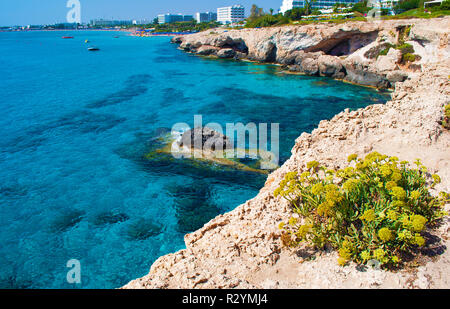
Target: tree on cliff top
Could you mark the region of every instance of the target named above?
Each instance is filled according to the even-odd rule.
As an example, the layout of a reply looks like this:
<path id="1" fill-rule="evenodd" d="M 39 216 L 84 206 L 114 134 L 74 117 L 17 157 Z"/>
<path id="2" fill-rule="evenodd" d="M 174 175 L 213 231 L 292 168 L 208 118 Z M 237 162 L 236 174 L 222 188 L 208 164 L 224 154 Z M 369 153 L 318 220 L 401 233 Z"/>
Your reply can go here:
<path id="1" fill-rule="evenodd" d="M 305 9 L 303 8 L 294 8 L 285 12 L 284 16 L 291 19 L 293 21 L 301 20 L 302 16 L 306 15 L 305 13 Z"/>
<path id="2" fill-rule="evenodd" d="M 253 4 L 251 8 L 251 12 L 249 18 L 250 19 L 255 19 L 259 17 L 264 16 L 265 14 L 262 8 L 259 8 L 257 5 Z"/>

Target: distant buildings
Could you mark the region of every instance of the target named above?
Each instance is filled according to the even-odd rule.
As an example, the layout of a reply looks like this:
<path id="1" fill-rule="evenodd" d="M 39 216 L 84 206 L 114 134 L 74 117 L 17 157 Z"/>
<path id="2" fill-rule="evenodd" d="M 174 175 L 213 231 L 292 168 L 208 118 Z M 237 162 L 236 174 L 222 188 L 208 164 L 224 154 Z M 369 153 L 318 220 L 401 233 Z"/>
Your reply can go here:
<path id="1" fill-rule="evenodd" d="M 195 19 L 197 23 L 218 21 L 224 24 L 230 24 L 238 22 L 245 20 L 245 8 L 241 5 L 233 5 L 233 6 L 218 8 L 217 12 L 197 12 L 195 15 Z M 190 15 L 176 14 L 161 14 L 157 16 L 158 24 L 163 24 L 177 22 L 190 21 L 194 20 L 194 16 Z"/>
<path id="2" fill-rule="evenodd" d="M 132 23 L 134 25 L 144 25 L 152 23 L 151 21 L 144 19 L 142 20 L 133 20 Z"/>
<path id="3" fill-rule="evenodd" d="M 90 24 L 91 26 L 102 27 L 107 27 L 126 26 L 131 25 L 134 23 L 130 20 L 109 20 L 99 19 L 97 20 L 91 20 Z"/>
<path id="4" fill-rule="evenodd" d="M 161 24 L 177 22 L 190 21 L 191 21 L 194 19 L 192 15 L 174 14 L 162 14 L 158 15 L 158 23 Z"/>
<path id="5" fill-rule="evenodd" d="M 309 2 L 311 9 L 316 9 L 329 8 L 333 7 L 337 3 L 341 4 L 352 5 L 361 1 L 362 0 L 318 0 L 314 1 L 309 1 Z M 283 0 L 282 5 L 280 8 L 280 13 L 284 14 L 286 11 L 291 10 L 294 8 L 304 8 L 306 4 L 306 1 L 302 0 Z"/>
<path id="6" fill-rule="evenodd" d="M 197 12 L 199 13 L 196 13 L 195 18 L 197 22 L 197 23 L 208 22 L 217 21 L 217 17 L 218 17 L 217 13 L 211 12 L 201 13 Z"/>
<path id="7" fill-rule="evenodd" d="M 401 1 L 399 0 L 382 0 L 380 1 L 381 5 L 381 8 L 388 9 L 392 9 Z"/>
<path id="8" fill-rule="evenodd" d="M 245 18 L 245 8 L 241 5 L 233 5 L 233 6 L 218 8 L 217 11 L 217 21 L 223 24 L 225 24 L 236 23 L 244 20 Z"/>

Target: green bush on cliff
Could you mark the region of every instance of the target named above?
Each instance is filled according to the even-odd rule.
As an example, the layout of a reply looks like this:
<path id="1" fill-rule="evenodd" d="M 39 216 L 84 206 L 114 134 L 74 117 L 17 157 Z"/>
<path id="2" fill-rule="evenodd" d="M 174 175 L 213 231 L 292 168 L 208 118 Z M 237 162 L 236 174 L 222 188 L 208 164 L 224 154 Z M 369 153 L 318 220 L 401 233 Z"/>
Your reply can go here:
<path id="1" fill-rule="evenodd" d="M 442 192 L 437 199 L 429 193 L 425 167 L 417 160 L 414 169 L 406 161 L 398 162 L 397 157 L 390 157 L 374 152 L 361 159 L 354 155 L 349 156 L 349 167 L 338 170 L 328 170 L 315 161 L 307 163 L 308 171 L 299 175 L 294 172 L 287 174 L 275 192 L 275 196 L 282 196 L 290 202 L 295 214 L 286 222 L 279 223 L 283 233 L 282 240 L 285 245 L 295 247 L 304 242 L 319 248 L 330 246 L 339 251 L 339 264 L 344 265 L 351 260 L 363 264 L 375 259 L 384 267 L 401 265 L 404 254 L 414 254 L 417 248 L 425 245 L 424 231 L 427 225 L 431 226 L 446 213 L 441 209 L 449 199 L 449 194 Z M 433 174 L 431 188 L 440 181 L 439 176 Z"/>
<path id="2" fill-rule="evenodd" d="M 440 6 L 440 9 L 443 10 L 450 10 L 450 0 L 445 0 L 447 1 L 443 1 Z"/>
<path id="3" fill-rule="evenodd" d="M 247 22 L 245 26 L 247 28 L 268 27 L 276 25 L 280 25 L 287 24 L 291 21 L 290 20 L 289 18 L 281 14 L 275 15 L 265 14 L 267 15 L 265 15 L 247 20 Z"/>
<path id="4" fill-rule="evenodd" d="M 355 3 L 351 9 L 351 11 L 356 12 L 358 12 L 362 14 L 366 14 L 373 8 L 369 8 L 367 5 L 367 2 L 369 1 L 361 1 L 363 2 L 359 2 Z"/>
<path id="5" fill-rule="evenodd" d="M 414 62 L 416 59 L 416 55 L 409 53 L 407 53 L 402 55 L 402 61 L 403 63 L 410 62 Z"/>
<path id="6" fill-rule="evenodd" d="M 450 129 L 450 104 L 447 104 L 444 109 L 444 119 L 442 123 L 443 127 L 449 129 Z"/>
<path id="7" fill-rule="evenodd" d="M 414 49 L 412 45 L 407 43 L 403 43 L 403 44 L 396 46 L 396 49 L 400 50 L 402 54 L 410 53 L 414 53 Z"/>
<path id="8" fill-rule="evenodd" d="M 418 8 L 420 8 L 421 0 L 405 0 L 400 2 L 393 8 L 396 10 L 401 10 L 406 11 Z M 422 3 L 422 8 L 423 6 L 423 1 Z"/>
<path id="9" fill-rule="evenodd" d="M 378 52 L 377 58 L 382 55 L 387 55 L 387 53 L 388 53 L 390 49 L 395 47 L 395 45 L 388 43 L 386 43 L 384 48 Z"/>

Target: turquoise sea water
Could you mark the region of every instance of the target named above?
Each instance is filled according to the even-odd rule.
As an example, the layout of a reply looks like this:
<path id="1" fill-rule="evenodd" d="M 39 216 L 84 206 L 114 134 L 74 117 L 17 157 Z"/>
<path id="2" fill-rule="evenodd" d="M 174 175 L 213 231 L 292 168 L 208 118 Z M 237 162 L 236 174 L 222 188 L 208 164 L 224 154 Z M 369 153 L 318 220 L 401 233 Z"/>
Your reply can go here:
<path id="1" fill-rule="evenodd" d="M 323 119 L 328 119 L 346 108 L 354 109 L 386 100 L 388 96 L 369 89 L 327 79 L 281 74 L 279 67 L 241 62 L 205 59 L 184 53 L 171 44 L 168 37 L 139 38 L 108 32 L 31 32 L 25 33 L 0 33 L 0 173 L 0 288 L 115 288 L 147 273 L 152 263 L 160 256 L 184 248 L 183 235 L 198 228 L 218 214 L 226 212 L 256 195 L 265 182 L 265 175 L 227 169 L 206 164 L 194 165 L 162 156 L 146 161 L 145 156 L 157 141 L 159 134 L 177 122 L 193 123 L 194 114 L 202 114 L 204 122 L 280 123 L 280 148 L 282 161 L 287 159 L 296 138 L 304 131 L 309 132 Z M 81 263 L 81 285 L 68 284 L 66 262 L 77 258 Z M 98 52 L 87 52 L 86 39 L 102 49 Z M 75 39 L 63 40 L 62 35 L 74 35 Z"/>

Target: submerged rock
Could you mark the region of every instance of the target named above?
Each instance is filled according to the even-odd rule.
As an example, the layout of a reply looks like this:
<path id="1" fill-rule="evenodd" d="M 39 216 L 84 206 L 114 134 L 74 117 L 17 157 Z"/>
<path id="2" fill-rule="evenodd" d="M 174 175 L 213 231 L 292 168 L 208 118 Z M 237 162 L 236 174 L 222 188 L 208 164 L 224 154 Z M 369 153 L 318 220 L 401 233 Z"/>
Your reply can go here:
<path id="1" fill-rule="evenodd" d="M 210 128 L 206 127 L 198 127 L 187 131 L 183 134 L 179 143 L 180 146 L 186 146 L 193 149 L 213 150 L 221 150 L 232 149 L 233 146 L 229 138 L 222 134 Z"/>
<path id="2" fill-rule="evenodd" d="M 129 224 L 125 232 L 128 239 L 133 240 L 142 240 L 159 235 L 162 231 L 162 227 L 154 222 L 153 220 L 149 219 L 144 219 L 142 218 L 130 224 Z"/>

